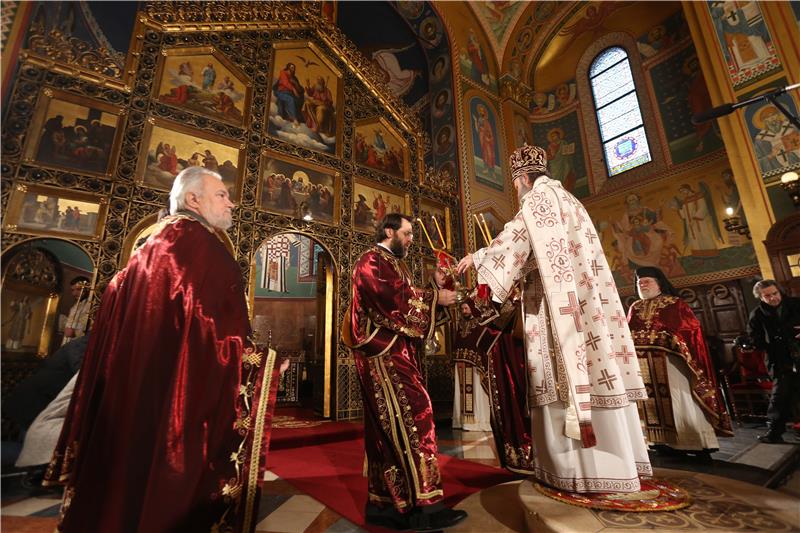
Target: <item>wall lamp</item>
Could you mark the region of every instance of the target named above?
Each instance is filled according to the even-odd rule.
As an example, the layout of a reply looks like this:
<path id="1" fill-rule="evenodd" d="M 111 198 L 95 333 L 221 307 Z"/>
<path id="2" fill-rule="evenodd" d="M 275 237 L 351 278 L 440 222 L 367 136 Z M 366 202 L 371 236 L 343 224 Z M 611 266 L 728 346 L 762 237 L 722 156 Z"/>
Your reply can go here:
<path id="1" fill-rule="evenodd" d="M 792 200 L 795 207 L 800 207 L 800 177 L 797 172 L 792 171 L 784 173 L 781 177 L 781 185 L 789 195 Z"/>
<path id="2" fill-rule="evenodd" d="M 734 216 L 734 208 L 729 206 L 725 210 L 727 217 L 723 219 L 724 227 L 726 231 L 735 233 L 746 236 L 749 240 L 751 237 L 750 231 L 747 223 L 743 224 L 739 216 Z"/>

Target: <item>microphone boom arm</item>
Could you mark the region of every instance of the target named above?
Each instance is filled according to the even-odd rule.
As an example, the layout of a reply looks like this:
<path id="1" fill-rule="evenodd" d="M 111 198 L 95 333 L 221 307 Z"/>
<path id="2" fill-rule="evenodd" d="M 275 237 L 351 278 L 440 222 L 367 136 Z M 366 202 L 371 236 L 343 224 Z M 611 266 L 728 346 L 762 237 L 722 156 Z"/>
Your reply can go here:
<path id="1" fill-rule="evenodd" d="M 746 100 L 742 102 L 722 104 L 707 111 L 697 113 L 692 116 L 691 123 L 697 124 L 709 121 L 729 114 L 739 108 L 747 106 L 757 102 L 768 101 L 776 107 L 796 128 L 800 129 L 800 120 L 778 101 L 777 97 L 789 91 L 800 87 L 800 83 L 780 88 L 766 94 L 757 96 Z"/>

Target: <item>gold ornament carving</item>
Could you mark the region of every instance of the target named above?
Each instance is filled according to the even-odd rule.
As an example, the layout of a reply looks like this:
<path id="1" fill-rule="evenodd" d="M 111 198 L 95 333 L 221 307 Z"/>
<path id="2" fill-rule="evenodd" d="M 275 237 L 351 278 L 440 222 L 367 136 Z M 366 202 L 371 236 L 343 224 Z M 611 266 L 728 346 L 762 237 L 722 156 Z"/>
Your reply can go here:
<path id="1" fill-rule="evenodd" d="M 22 250 L 14 255 L 6 267 L 4 282 L 13 282 L 46 289 L 51 293 L 58 292 L 58 276 L 53 262 L 41 249 L 31 246 L 27 246 Z"/>
<path id="2" fill-rule="evenodd" d="M 435 169 L 430 166 L 426 166 L 424 174 L 424 184 L 436 190 L 446 194 L 456 194 L 456 184 L 457 180 L 455 176 L 452 176 L 440 169 Z"/>
<path id="3" fill-rule="evenodd" d="M 40 23 L 36 23 L 31 26 L 26 55 L 30 55 L 32 59 L 38 59 L 70 66 L 107 78 L 122 78 L 125 59 L 121 54 L 115 54 L 103 47 L 96 48 L 89 43 L 65 33 L 58 29 L 53 29 L 46 31 L 44 25 Z"/>
<path id="4" fill-rule="evenodd" d="M 164 29 L 171 30 L 170 25 L 201 24 L 222 25 L 226 24 L 251 23 L 258 24 L 284 22 L 289 22 L 298 18 L 297 11 L 290 3 L 278 2 L 248 1 L 207 1 L 203 2 L 189 1 L 152 1 L 145 4 L 144 14 L 153 21 L 165 25 Z"/>
<path id="5" fill-rule="evenodd" d="M 527 109 L 530 109 L 533 97 L 534 91 L 525 84 L 509 76 L 501 78 L 500 83 L 500 94 L 505 99 L 512 99 Z"/>

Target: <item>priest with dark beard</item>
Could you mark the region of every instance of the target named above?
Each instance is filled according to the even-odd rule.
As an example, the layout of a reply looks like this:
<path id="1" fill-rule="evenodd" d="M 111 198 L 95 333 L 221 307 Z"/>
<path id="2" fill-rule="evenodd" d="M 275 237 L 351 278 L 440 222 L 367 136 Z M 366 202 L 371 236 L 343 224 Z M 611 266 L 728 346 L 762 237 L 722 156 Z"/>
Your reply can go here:
<path id="1" fill-rule="evenodd" d="M 437 305 L 446 306 L 455 303 L 455 292 L 434 286 L 422 289 L 412 285 L 411 273 L 404 261 L 413 238 L 410 219 L 396 213 L 389 213 L 378 224 L 374 246 L 362 254 L 356 262 L 352 277 L 352 301 L 342 328 L 343 340 L 352 349 L 361 385 L 364 408 L 365 441 L 368 471 L 368 500 L 365 511 L 367 523 L 398 530 L 433 531 L 454 525 L 466 517 L 466 512 L 448 509 L 442 505 L 443 494 L 431 401 L 424 386 L 417 359 L 424 341 L 432 336 L 436 325 Z"/>

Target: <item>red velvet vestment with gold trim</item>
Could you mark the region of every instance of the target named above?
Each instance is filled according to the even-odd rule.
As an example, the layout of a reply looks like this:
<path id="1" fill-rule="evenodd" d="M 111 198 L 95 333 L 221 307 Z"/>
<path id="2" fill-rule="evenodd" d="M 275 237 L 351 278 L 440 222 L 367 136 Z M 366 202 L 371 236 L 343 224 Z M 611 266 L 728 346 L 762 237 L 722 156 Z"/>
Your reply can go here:
<path id="1" fill-rule="evenodd" d="M 251 531 L 254 523 L 277 383 L 273 351 L 258 353 L 248 339 L 251 333 L 241 272 L 233 257 L 231 241 L 191 214 L 168 217 L 106 288 L 56 451 L 45 482 L 66 484 L 60 529 L 66 532 L 156 533 L 160 532 Z"/>
<path id="2" fill-rule="evenodd" d="M 406 512 L 414 507 L 434 504 L 443 498 L 431 401 L 424 386 L 417 359 L 421 354 L 422 342 L 432 335 L 436 322 L 436 306 L 438 295 L 436 288 L 418 288 L 413 286 L 410 273 L 404 262 L 381 246 L 376 246 L 363 254 L 356 263 L 352 277 L 352 303 L 349 311 L 346 341 L 353 352 L 363 395 L 369 502 L 379 506 L 392 506 L 400 512 Z"/>
<path id="3" fill-rule="evenodd" d="M 534 468 L 532 452 L 530 411 L 527 400 L 526 356 L 523 341 L 514 337 L 512 332 L 519 307 L 517 290 L 514 297 L 507 299 L 502 305 L 494 304 L 490 298 L 488 287 L 480 286 L 471 292 L 465 303 L 470 307 L 470 318 L 459 317 L 453 321 L 453 359 L 479 369 L 482 377 L 482 385 L 486 390 L 489 398 L 492 430 L 501 466 L 515 473 L 534 474 Z"/>
<path id="4" fill-rule="evenodd" d="M 662 294 L 654 298 L 639 300 L 632 304 L 628 313 L 628 320 L 640 364 L 649 371 L 643 373 L 651 398 L 640 409 L 648 412 L 642 418 L 649 440 L 662 443 L 664 432 L 670 433 L 672 422 L 672 408 L 668 392 L 669 384 L 665 382 L 666 374 L 657 369 L 666 363 L 667 354 L 677 355 L 686 363 L 691 377 L 692 396 L 717 434 L 721 436 L 733 436 L 731 423 L 718 386 L 712 361 L 702 334 L 700 322 L 691 309 L 681 298 Z M 659 399 L 658 404 L 654 405 L 655 397 Z"/>

